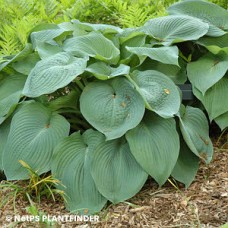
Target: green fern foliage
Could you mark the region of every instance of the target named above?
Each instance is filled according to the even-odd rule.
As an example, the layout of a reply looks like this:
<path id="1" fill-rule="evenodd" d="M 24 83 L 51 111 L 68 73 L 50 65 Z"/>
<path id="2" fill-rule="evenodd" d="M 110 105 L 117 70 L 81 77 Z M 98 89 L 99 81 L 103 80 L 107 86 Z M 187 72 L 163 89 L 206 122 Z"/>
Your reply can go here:
<path id="1" fill-rule="evenodd" d="M 4 25 L 2 25 L 0 31 L 1 36 L 0 43 L 0 48 L 1 46 L 0 53 L 2 55 L 10 55 L 15 52 L 17 52 L 20 48 L 19 42 L 18 41 L 15 36 L 10 35 L 13 34 L 17 33 L 16 32 L 14 27 L 6 24 Z"/>
<path id="2" fill-rule="evenodd" d="M 228 0 L 209 0 L 209 1 L 222 7 L 226 9 L 228 9 Z"/>
<path id="3" fill-rule="evenodd" d="M 166 15 L 166 8 L 179 0 L 16 0 L 0 0 L 0 59 L 4 56 L 13 55 L 22 49 L 26 43 L 28 34 L 33 27 L 41 23 L 58 23 L 72 20 L 73 19 L 77 19 L 83 22 L 97 23 L 112 24 L 124 28 L 141 26 L 149 19 Z M 227 8 L 228 0 L 208 0 L 220 5 L 225 8 Z"/>
<path id="4" fill-rule="evenodd" d="M 46 22 L 58 22 L 58 13 L 60 12 L 61 6 L 58 1 L 54 0 L 43 0 L 39 1 L 31 0 L 0 0 L 0 13 L 1 11 L 0 18 L 1 22 L 0 27 L 0 55 L 10 55 L 14 54 L 23 48 L 27 41 L 27 37 L 30 30 L 35 26 L 41 23 Z M 60 21 L 63 21 L 62 15 Z"/>
<path id="5" fill-rule="evenodd" d="M 119 16 L 119 24 L 123 27 L 135 27 L 143 25 L 146 21 L 155 17 L 163 16 L 166 15 L 166 8 L 170 5 L 175 2 L 175 0 L 171 0 L 167 1 L 163 0 L 164 1 L 156 0 L 152 1 L 148 0 L 141 0 L 137 1 L 129 1 L 129 2 L 126 8 Z"/>

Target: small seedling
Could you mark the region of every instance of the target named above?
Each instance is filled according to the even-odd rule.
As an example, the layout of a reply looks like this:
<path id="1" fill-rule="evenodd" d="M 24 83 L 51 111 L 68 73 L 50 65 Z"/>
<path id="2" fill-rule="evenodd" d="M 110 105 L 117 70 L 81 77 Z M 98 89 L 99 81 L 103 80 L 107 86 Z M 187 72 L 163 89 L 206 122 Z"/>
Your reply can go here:
<path id="1" fill-rule="evenodd" d="M 20 161 L 19 161 L 24 168 L 26 168 L 29 173 L 29 180 L 11 182 L 9 181 L 5 181 L 1 184 L 0 185 L 0 189 L 2 189 L 7 194 L 0 198 L 2 198 L 0 206 L 0 208 L 3 208 L 10 203 L 13 202 L 14 211 L 16 211 L 16 200 L 20 197 L 26 198 L 29 201 L 31 205 L 31 212 L 34 206 L 35 205 L 31 204 L 31 198 L 32 199 L 36 202 L 40 203 L 42 197 L 51 198 L 54 202 L 55 200 L 57 195 L 61 196 L 65 201 L 66 199 L 65 194 L 63 190 L 56 189 L 55 187 L 59 185 L 63 186 L 60 181 L 55 178 L 51 175 L 44 174 L 44 175 L 39 176 L 36 171 L 33 170 L 28 164 L 21 160 Z"/>

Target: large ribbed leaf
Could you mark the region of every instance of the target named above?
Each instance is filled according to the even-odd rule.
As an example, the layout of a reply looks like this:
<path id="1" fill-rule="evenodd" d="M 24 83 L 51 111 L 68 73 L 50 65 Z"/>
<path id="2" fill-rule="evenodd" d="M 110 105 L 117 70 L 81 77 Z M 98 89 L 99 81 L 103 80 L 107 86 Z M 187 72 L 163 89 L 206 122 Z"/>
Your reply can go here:
<path id="1" fill-rule="evenodd" d="M 73 36 L 76 35 L 74 36 L 79 36 L 88 34 L 88 31 L 84 30 L 86 29 L 81 28 L 74 23 L 70 22 L 63 22 L 59 24 L 58 23 L 58 27 L 62 29 L 71 34 L 71 32 Z"/>
<path id="2" fill-rule="evenodd" d="M 225 35 L 218 37 L 203 37 L 198 40 L 197 43 L 207 48 L 211 53 L 216 54 L 217 54 L 222 50 L 226 51 L 227 54 L 228 52 L 228 33 L 225 34 Z"/>
<path id="3" fill-rule="evenodd" d="M 17 61 L 12 63 L 12 67 L 18 72 L 25 75 L 28 75 L 35 66 L 38 61 L 40 61 L 39 55 L 37 53 L 34 53 L 30 54 L 21 60 Z"/>
<path id="4" fill-rule="evenodd" d="M 41 59 L 43 59 L 58 53 L 61 52 L 62 52 L 62 48 L 60 46 L 56 45 L 52 45 L 46 42 L 42 41 L 37 41 L 36 44 L 37 42 L 36 47 L 36 49 Z"/>
<path id="5" fill-rule="evenodd" d="M 99 144 L 95 151 L 92 155 L 91 172 L 92 176 L 99 191 L 109 200 L 114 203 L 120 202 L 130 198 L 136 194 L 142 187 L 147 179 L 148 175 L 143 170 L 132 155 L 128 144 L 124 138 L 113 140 Z"/>
<path id="6" fill-rule="evenodd" d="M 145 116 L 142 122 L 135 128 L 127 132 L 126 135 L 127 140 L 130 146 L 131 151 L 137 161 L 147 173 L 153 177 L 157 181 L 160 186 L 163 185 L 170 175 L 176 163 L 178 157 L 179 151 L 179 138 L 178 134 L 176 130 L 176 124 L 173 118 L 168 119 L 164 119 L 150 112 L 148 112 Z"/>
<path id="7" fill-rule="evenodd" d="M 187 1 L 179 2 L 175 4 L 174 4 L 168 8 L 168 12 L 171 14 L 189 15 L 190 16 L 196 17 L 210 24 L 209 30 L 207 34 L 209 36 L 220 36 L 225 34 L 226 33 L 222 30 L 228 30 L 228 11 L 222 8 L 217 5 L 203 1 L 193 0 L 189 0 Z"/>
<path id="8" fill-rule="evenodd" d="M 3 156 L 3 167 L 8 180 L 13 180 L 24 179 L 28 178 L 28 171 L 20 165 L 19 160 L 23 160 L 33 168 L 33 170 L 38 171 L 38 175 L 39 174 L 46 172 L 50 170 L 50 161 L 52 154 L 53 149 L 60 139 L 68 135 L 70 126 L 69 125 L 65 118 L 55 113 L 53 113 L 45 107 L 39 103 L 34 102 L 24 106 L 13 116 L 7 142 L 4 149 Z"/>
<path id="9" fill-rule="evenodd" d="M 83 58 L 77 58 L 70 55 L 66 53 L 62 52 L 52 56 L 39 61 L 30 73 L 26 82 L 23 92 L 23 94 L 29 97 L 37 97 L 41 95 L 51 93 L 67 85 L 72 81 L 79 75 L 83 73 L 86 67 L 87 59 Z"/>
<path id="10" fill-rule="evenodd" d="M 179 117 L 180 121 L 180 126 L 181 132 L 186 143 L 192 152 L 196 155 L 201 158 L 206 162 L 208 163 L 211 161 L 213 153 L 213 146 L 211 141 L 209 137 L 209 128 L 207 119 L 203 112 L 200 109 L 191 107 L 192 106 L 187 106 L 185 110 L 184 106 Z"/>
<path id="11" fill-rule="evenodd" d="M 117 67 L 112 67 L 109 65 L 103 62 L 97 62 L 90 65 L 86 68 L 86 72 L 87 71 L 91 73 L 96 77 L 101 80 L 106 80 L 117 76 L 129 74 L 130 70 L 130 67 L 126 65 L 122 64 L 121 64 Z"/>
<path id="12" fill-rule="evenodd" d="M 31 33 L 30 37 L 34 48 L 36 47 L 38 41 L 39 42 L 47 42 L 54 45 L 58 44 L 54 41 L 54 37 L 55 38 L 59 36 L 65 32 L 66 31 L 60 28 L 56 25 L 52 26 L 56 28 L 48 29 L 43 29 L 39 31 L 35 31 Z"/>
<path id="13" fill-rule="evenodd" d="M 186 188 L 191 184 L 194 179 L 196 174 L 199 167 L 199 158 L 193 153 L 192 152 L 186 144 L 183 138 L 181 136 L 180 141 L 180 151 L 179 156 L 171 175 L 177 180 L 183 183 L 184 183 Z"/>
<path id="14" fill-rule="evenodd" d="M 203 97 L 203 95 L 197 88 L 193 87 L 193 92 L 196 97 L 201 101 L 206 109 L 208 114 L 209 114 L 210 120 L 212 120 L 228 111 L 228 104 L 226 96 L 227 96 L 228 92 L 228 79 L 227 77 L 223 77 L 223 78 L 207 91 Z"/>
<path id="15" fill-rule="evenodd" d="M 195 87 L 204 95 L 206 91 L 210 88 L 223 77 L 228 69 L 228 54 L 222 51 L 219 54 L 215 55 L 209 53 L 203 56 L 198 60 L 194 62 L 189 63 L 187 67 L 187 71 L 188 77 L 190 81 L 193 85 Z"/>
<path id="16" fill-rule="evenodd" d="M 150 59 L 146 59 L 143 63 L 143 64 L 138 67 L 138 69 L 143 71 L 148 70 L 155 70 L 160 72 L 164 74 L 171 79 L 176 84 L 184 84 L 187 80 L 186 67 L 186 63 L 181 59 L 179 59 L 179 63 L 180 67 L 176 66 L 177 65 L 164 64 L 160 62 L 154 61 Z"/>
<path id="17" fill-rule="evenodd" d="M 90 173 L 91 165 L 91 157 L 95 149 L 100 143 L 104 141 L 104 136 L 100 133 L 92 130 L 88 130 L 82 135 L 78 132 L 62 140 L 56 147 L 53 154 L 51 169 L 54 176 L 61 181 L 61 182 L 66 188 L 59 186 L 66 193 L 67 199 L 66 205 L 68 210 L 82 213 L 87 210 L 89 214 L 94 213 L 100 211 L 103 207 L 107 200 L 99 193 L 96 187 L 93 179 Z"/>
<path id="18" fill-rule="evenodd" d="M 9 113 L 10 109 L 14 107 L 19 101 L 21 96 L 22 90 L 24 86 L 26 80 L 26 76 L 21 74 L 13 74 L 11 75 L 6 75 L 2 77 L 2 80 L 0 77 L 0 125 L 2 121 L 3 122 L 8 113 Z"/>
<path id="19" fill-rule="evenodd" d="M 87 23 L 83 23 L 78 20 L 72 20 L 73 24 L 77 26 L 78 28 L 88 31 L 100 31 L 104 34 L 115 33 L 113 34 L 118 33 L 119 33 L 123 31 L 122 29 L 116 26 L 105 24 L 97 24 Z"/>
<path id="20" fill-rule="evenodd" d="M 223 130 L 228 127 L 228 110 L 227 112 L 215 118 L 215 122 L 218 124 L 221 129 L 222 130 Z"/>
<path id="21" fill-rule="evenodd" d="M 168 16 L 157 18 L 150 20 L 147 22 L 145 24 L 141 29 L 142 31 L 151 36 L 155 38 L 159 42 L 165 46 L 169 46 L 173 43 L 177 43 L 189 40 L 196 40 L 198 39 L 207 33 L 209 26 L 209 25 L 196 18 L 191 17 L 182 15 L 176 15 L 172 16 Z"/>
<path id="22" fill-rule="evenodd" d="M 126 47 L 127 50 L 137 55 L 141 61 L 142 62 L 144 61 L 145 57 L 148 57 L 152 59 L 166 64 L 170 64 L 179 66 L 178 61 L 178 56 L 179 52 L 177 47 L 175 46 L 171 46 L 173 47 L 160 47 L 156 48 L 140 47 Z"/>
<path id="23" fill-rule="evenodd" d="M 139 29 L 141 28 L 125 28 L 118 36 L 120 40 L 120 44 L 123 44 L 127 42 L 128 41 L 132 42 L 134 43 L 137 39 L 134 41 L 134 38 L 138 38 L 142 36 L 144 36 L 146 39 L 146 35 Z M 125 45 L 128 46 L 133 46 L 131 45 Z"/>
<path id="24" fill-rule="evenodd" d="M 2 157 L 4 148 L 6 144 L 8 135 L 9 134 L 11 119 L 7 119 L 4 123 L 0 125 L 0 171 L 3 170 L 2 161 Z"/>
<path id="25" fill-rule="evenodd" d="M 147 71 L 134 71 L 131 78 L 133 79 L 136 85 L 136 88 L 142 96 L 146 104 L 147 108 L 155 112 L 161 116 L 165 118 L 173 117 L 179 110 L 181 101 L 180 94 L 178 89 L 171 79 L 166 76 L 158 71 L 149 70 Z"/>
<path id="26" fill-rule="evenodd" d="M 14 115 L 23 107 L 27 104 L 32 102 L 34 101 L 25 101 L 20 103 L 12 110 L 12 111 L 7 119 L 4 123 L 0 124 L 0 170 L 3 170 L 2 162 L 2 158 L 4 149 L 7 142 L 8 135 L 10 130 L 10 127 L 13 115 Z M 1 123 L 1 119 L 0 121 Z"/>
<path id="27" fill-rule="evenodd" d="M 37 25 L 31 30 L 29 35 L 30 35 L 34 32 L 44 31 L 48 30 L 52 30 L 59 29 L 59 26 L 55 24 L 46 23 L 42 23 L 42 24 Z"/>
<path id="28" fill-rule="evenodd" d="M 63 49 L 68 52 L 70 52 L 77 56 L 88 56 L 93 57 L 96 59 L 104 61 L 110 63 L 117 63 L 119 59 L 119 56 L 120 52 L 111 41 L 106 38 L 101 34 L 97 32 L 92 32 L 86 35 L 74 37 L 66 40 L 63 45 Z"/>
<path id="29" fill-rule="evenodd" d="M 141 33 L 135 32 L 132 33 L 126 37 L 120 37 L 121 47 L 120 45 L 121 58 L 120 62 L 123 63 L 128 63 L 133 55 L 133 53 L 129 52 L 127 49 L 127 47 L 139 47 L 145 45 L 146 35 Z"/>
<path id="30" fill-rule="evenodd" d="M 133 87 L 130 82 L 126 79 L 122 77 L 118 77 L 110 80 L 89 83 L 85 88 L 82 93 L 80 100 L 80 105 L 81 111 L 86 120 L 95 128 L 106 135 L 107 140 L 118 138 L 125 134 L 128 130 L 133 128 L 137 126 L 143 117 L 145 108 L 143 99 Z"/>

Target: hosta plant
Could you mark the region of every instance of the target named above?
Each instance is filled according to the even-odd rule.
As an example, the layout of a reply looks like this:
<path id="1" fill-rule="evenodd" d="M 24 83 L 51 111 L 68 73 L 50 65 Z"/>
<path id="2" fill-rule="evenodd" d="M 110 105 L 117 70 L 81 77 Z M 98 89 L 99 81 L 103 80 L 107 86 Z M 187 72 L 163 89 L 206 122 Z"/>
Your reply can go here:
<path id="1" fill-rule="evenodd" d="M 108 200 L 115 203 L 131 198 L 141 189 L 150 174 L 161 187 L 170 176 L 183 183 L 188 187 L 194 179 L 200 160 L 210 163 L 213 152 L 212 143 L 208 135 L 208 119 L 202 110 L 182 103 L 182 93 L 178 85 L 191 81 L 195 95 L 201 101 L 209 115 L 210 119 L 215 121 L 223 128 L 228 127 L 227 86 L 228 52 L 227 47 L 228 15 L 227 11 L 215 5 L 199 1 L 185 1 L 172 6 L 167 10 L 171 15 L 150 20 L 144 26 L 132 29 L 121 29 L 112 25 L 82 23 L 77 20 L 56 25 L 52 24 L 42 25 L 34 28 L 28 39 L 28 44 L 21 52 L 14 56 L 6 56 L 0 67 L 0 154 L 1 160 L 0 167 L 4 172 L 8 180 L 28 179 L 29 175 L 18 160 L 22 160 L 39 174 L 51 171 L 53 176 L 61 181 L 67 196 L 66 206 L 71 211 L 81 213 L 93 213 L 102 209 Z"/>

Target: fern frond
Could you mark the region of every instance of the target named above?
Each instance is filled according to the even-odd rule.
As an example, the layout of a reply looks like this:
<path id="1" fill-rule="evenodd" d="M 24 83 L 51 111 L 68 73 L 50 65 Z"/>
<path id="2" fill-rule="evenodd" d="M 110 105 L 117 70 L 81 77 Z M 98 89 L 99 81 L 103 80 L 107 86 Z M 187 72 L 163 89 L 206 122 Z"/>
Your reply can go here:
<path id="1" fill-rule="evenodd" d="M 18 1 L 12 0 L 5 0 L 4 2 L 5 8 L 6 6 L 7 12 L 12 16 L 10 17 L 17 18 L 21 18 L 29 13 L 32 9 L 35 3 L 35 1 L 33 0 L 30 1 L 26 0 L 16 0 Z"/>
<path id="2" fill-rule="evenodd" d="M 21 46 L 24 46 L 26 44 L 28 36 L 29 31 L 38 24 L 42 22 L 42 18 L 36 17 L 34 17 L 34 15 L 29 14 L 31 15 L 24 16 L 21 20 L 15 20 L 14 22 L 14 26 L 16 31 L 16 35 L 19 41 Z"/>
<path id="3" fill-rule="evenodd" d="M 59 0 L 59 2 L 61 5 L 62 6 L 62 10 L 65 10 L 71 7 L 75 2 L 75 0 Z"/>
<path id="4" fill-rule="evenodd" d="M 53 22 L 52 21 L 56 16 L 59 12 L 61 8 L 60 4 L 55 0 L 43 0 L 43 1 L 45 5 L 45 12 L 47 16 L 47 21 Z"/>
<path id="5" fill-rule="evenodd" d="M 148 13 L 143 10 L 145 9 L 139 8 L 135 8 L 135 6 L 129 6 L 126 13 L 125 14 L 121 14 L 119 20 L 123 27 L 137 27 L 143 25 L 148 19 Z M 137 17 L 137 21 L 136 19 Z"/>
<path id="6" fill-rule="evenodd" d="M 115 11 L 116 11 L 121 14 L 124 13 L 126 13 L 126 10 L 128 10 L 129 1 L 117 0 L 112 0 L 112 4 L 115 9 Z"/>
<path id="7" fill-rule="evenodd" d="M 2 55 L 6 55 L 8 56 L 20 50 L 22 46 L 18 45 L 18 41 L 16 37 L 16 32 L 15 27 L 11 26 L 6 24 L 7 25 L 2 25 L 1 29 L 0 30 L 0 47 L 1 53 Z"/>

